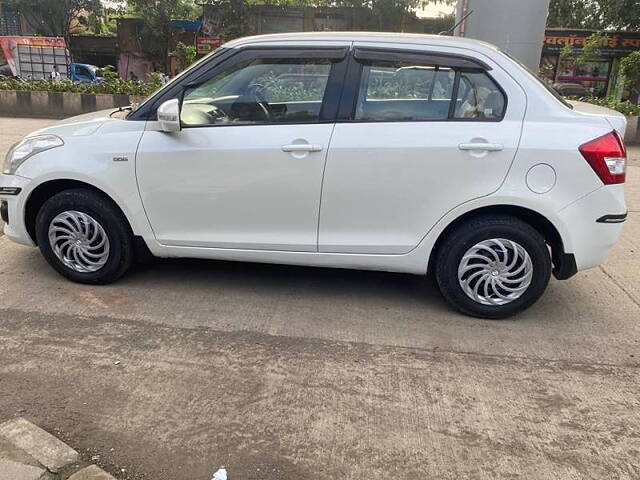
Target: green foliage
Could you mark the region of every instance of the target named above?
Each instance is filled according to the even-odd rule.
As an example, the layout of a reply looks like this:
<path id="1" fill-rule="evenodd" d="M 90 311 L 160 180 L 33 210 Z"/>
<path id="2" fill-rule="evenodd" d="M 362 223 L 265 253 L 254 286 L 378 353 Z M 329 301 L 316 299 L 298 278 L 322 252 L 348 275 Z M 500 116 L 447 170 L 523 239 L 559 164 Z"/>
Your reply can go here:
<path id="1" fill-rule="evenodd" d="M 117 25 L 113 17 L 116 13 L 116 10 L 108 8 L 103 8 L 101 12 L 92 12 L 78 18 L 78 22 L 84 27 L 85 32 L 95 35 L 108 36 L 117 36 Z M 74 34 L 78 33 L 75 29 Z"/>
<path id="2" fill-rule="evenodd" d="M 70 30 L 73 21 L 77 19 L 81 13 L 89 15 L 94 14 L 100 14 L 102 7 L 100 0 L 2 0 L 12 6 L 22 15 L 29 27 L 33 29 L 38 35 L 49 36 L 60 36 L 69 39 Z"/>
<path id="3" fill-rule="evenodd" d="M 250 4 L 249 0 L 203 0 L 202 4 L 212 5 L 216 10 L 221 22 L 222 31 L 225 40 L 229 40 L 247 35 L 250 29 L 249 21 L 250 11 Z"/>
<path id="4" fill-rule="evenodd" d="M 224 39 L 228 40 L 246 35 L 250 30 L 249 19 L 250 5 L 263 3 L 284 8 L 293 6 L 300 7 L 316 7 L 320 8 L 339 7 L 354 9 L 362 27 L 368 30 L 383 31 L 401 31 L 405 18 L 410 15 L 417 9 L 433 3 L 454 4 L 456 0 L 269 0 L 201 0 L 199 4 L 206 4 L 218 9 L 222 27 Z M 444 19 L 440 28 L 436 33 L 451 28 L 454 22 L 454 16 L 449 16 Z"/>
<path id="5" fill-rule="evenodd" d="M 575 59 L 576 65 L 581 65 L 593 61 L 598 60 L 600 56 L 600 49 L 604 41 L 607 41 L 607 36 L 602 33 L 595 33 L 586 39 L 581 52 Z"/>
<path id="6" fill-rule="evenodd" d="M 628 101 L 618 101 L 613 98 L 609 97 L 603 98 L 590 98 L 585 100 L 588 102 L 597 105 L 609 108 L 617 111 L 627 116 L 640 116 L 640 106 L 634 104 Z"/>
<path id="7" fill-rule="evenodd" d="M 162 85 L 161 73 L 152 73 L 146 82 L 142 82 L 137 80 L 124 80 L 119 77 L 112 67 L 106 67 L 101 71 L 105 79 L 99 83 L 76 83 L 69 80 L 54 81 L 48 80 L 29 80 L 10 78 L 0 80 L 0 90 L 40 91 L 63 92 L 97 94 L 101 93 L 112 94 L 125 94 L 146 96 L 152 93 Z"/>
<path id="8" fill-rule="evenodd" d="M 559 56 L 560 60 L 564 60 L 569 59 L 573 57 L 575 52 L 574 51 L 573 47 L 570 45 L 565 45 L 560 52 Z"/>
<path id="9" fill-rule="evenodd" d="M 202 10 L 196 6 L 194 0 L 127 0 L 127 13 L 135 16 L 144 20 L 141 36 L 142 50 L 148 59 L 152 61 L 158 68 L 168 71 L 167 64 L 170 43 L 174 32 L 170 24 L 172 19 L 188 19 L 197 18 Z"/>
<path id="10" fill-rule="evenodd" d="M 176 57 L 178 61 L 178 71 L 182 71 L 189 67 L 195 60 L 197 56 L 197 50 L 195 46 L 191 45 L 187 45 L 182 42 L 178 42 L 176 49 L 173 53 Z"/>
<path id="11" fill-rule="evenodd" d="M 312 0 L 312 4 L 319 6 L 334 6 L 351 8 L 363 12 L 361 19 L 369 19 L 368 24 L 364 26 L 369 30 L 402 32 L 403 23 L 406 17 L 411 14 L 417 9 L 433 3 L 454 4 L 456 0 L 334 0 Z"/>
<path id="12" fill-rule="evenodd" d="M 547 25 L 551 27 L 577 28 L 599 30 L 617 29 L 624 30 L 631 30 L 640 28 L 640 9 L 637 0 L 551 0 Z"/>
<path id="13" fill-rule="evenodd" d="M 624 75 L 625 79 L 626 86 L 631 87 L 637 84 L 640 80 L 640 50 L 636 51 L 625 57 L 620 61 L 620 74 Z"/>
<path id="14" fill-rule="evenodd" d="M 431 34 L 438 34 L 442 32 L 447 32 L 451 30 L 454 26 L 456 22 L 456 17 L 455 13 L 450 13 L 452 14 L 431 18 L 426 18 L 422 19 L 425 26 L 424 33 Z"/>

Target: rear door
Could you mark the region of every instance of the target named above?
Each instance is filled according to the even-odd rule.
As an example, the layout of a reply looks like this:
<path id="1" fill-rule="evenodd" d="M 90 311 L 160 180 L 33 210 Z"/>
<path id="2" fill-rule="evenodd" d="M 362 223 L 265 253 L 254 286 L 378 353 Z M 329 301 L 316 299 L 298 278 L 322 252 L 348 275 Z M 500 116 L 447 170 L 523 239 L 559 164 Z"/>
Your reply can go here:
<path id="1" fill-rule="evenodd" d="M 462 56 L 459 49 L 435 49 L 428 52 L 413 45 L 398 46 L 391 50 L 372 43 L 359 43 L 353 50 L 337 123 L 333 133 L 324 176 L 319 229 L 319 251 L 341 253 L 403 254 L 415 248 L 431 227 L 448 211 L 469 200 L 490 194 L 500 187 L 514 158 L 519 141 L 526 107 L 526 96 L 517 83 L 488 58 Z"/>

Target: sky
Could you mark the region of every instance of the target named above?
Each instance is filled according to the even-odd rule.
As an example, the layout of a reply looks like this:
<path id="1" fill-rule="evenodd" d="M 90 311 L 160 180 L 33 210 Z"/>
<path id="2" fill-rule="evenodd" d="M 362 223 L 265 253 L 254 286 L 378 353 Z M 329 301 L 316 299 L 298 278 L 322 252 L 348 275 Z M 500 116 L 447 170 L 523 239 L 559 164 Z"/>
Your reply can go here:
<path id="1" fill-rule="evenodd" d="M 423 9 L 418 9 L 416 14 L 421 17 L 434 17 L 438 16 L 452 13 L 456 7 L 454 5 L 432 4 L 427 6 Z"/>

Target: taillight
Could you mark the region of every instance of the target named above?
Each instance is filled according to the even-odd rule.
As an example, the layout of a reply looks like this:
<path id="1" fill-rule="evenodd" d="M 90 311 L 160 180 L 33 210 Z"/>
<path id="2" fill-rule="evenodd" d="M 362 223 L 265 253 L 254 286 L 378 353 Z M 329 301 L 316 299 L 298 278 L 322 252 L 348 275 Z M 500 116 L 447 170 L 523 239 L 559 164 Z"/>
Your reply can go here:
<path id="1" fill-rule="evenodd" d="M 622 139 L 616 130 L 583 145 L 578 149 L 605 185 L 624 183 L 626 178 L 626 150 Z"/>

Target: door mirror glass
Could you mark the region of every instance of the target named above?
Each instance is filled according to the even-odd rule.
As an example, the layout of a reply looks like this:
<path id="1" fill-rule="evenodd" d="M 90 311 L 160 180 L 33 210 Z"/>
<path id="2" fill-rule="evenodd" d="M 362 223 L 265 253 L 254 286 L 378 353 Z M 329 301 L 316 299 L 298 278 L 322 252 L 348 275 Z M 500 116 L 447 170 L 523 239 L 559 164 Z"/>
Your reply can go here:
<path id="1" fill-rule="evenodd" d="M 160 124 L 161 130 L 165 132 L 176 132 L 181 130 L 180 117 L 180 103 L 178 99 L 172 99 L 161 104 L 157 111 L 157 119 Z"/>

